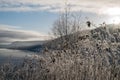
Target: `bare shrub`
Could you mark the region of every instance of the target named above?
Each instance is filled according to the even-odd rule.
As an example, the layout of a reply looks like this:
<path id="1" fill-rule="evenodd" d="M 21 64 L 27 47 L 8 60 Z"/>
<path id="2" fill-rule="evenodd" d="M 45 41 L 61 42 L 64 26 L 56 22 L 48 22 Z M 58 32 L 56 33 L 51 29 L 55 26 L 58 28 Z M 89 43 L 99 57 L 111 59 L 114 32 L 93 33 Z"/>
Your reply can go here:
<path id="1" fill-rule="evenodd" d="M 111 38 L 110 35 L 113 35 L 113 33 L 109 32 L 109 37 L 105 38 L 104 39 L 100 37 L 107 37 L 102 35 L 106 35 L 106 33 L 104 34 L 99 34 L 100 29 L 102 29 L 103 32 L 103 28 L 99 28 L 99 30 L 97 29 L 96 28 L 99 39 L 91 35 L 97 34 L 95 33 L 94 33 L 90 35 L 86 39 L 82 40 L 77 40 L 79 41 L 75 44 L 74 42 L 71 46 L 70 44 L 68 45 L 73 47 L 67 49 L 61 50 L 55 50 L 49 49 L 42 52 L 43 55 L 37 55 L 32 58 L 25 58 L 24 62 L 22 64 L 18 65 L 14 65 L 11 63 L 5 64 L 0 66 L 0 80 L 119 80 L 120 78 L 120 45 L 119 43 L 115 41 L 114 43 L 107 41 L 109 39 L 106 38 Z"/>

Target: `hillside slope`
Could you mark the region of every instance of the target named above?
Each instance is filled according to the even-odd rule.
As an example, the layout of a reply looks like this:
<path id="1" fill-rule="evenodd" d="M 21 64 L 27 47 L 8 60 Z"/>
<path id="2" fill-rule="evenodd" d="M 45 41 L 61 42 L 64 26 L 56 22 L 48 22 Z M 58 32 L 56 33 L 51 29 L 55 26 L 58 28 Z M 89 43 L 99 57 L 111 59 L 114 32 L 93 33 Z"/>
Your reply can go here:
<path id="1" fill-rule="evenodd" d="M 120 78 L 120 30 L 119 28 L 105 27 L 100 27 L 93 30 L 87 30 L 83 31 L 60 38 L 55 39 L 44 44 L 44 46 L 46 46 L 45 50 L 44 50 L 40 53 L 44 55 L 40 56 L 42 55 L 36 55 L 31 59 L 25 59 L 25 61 L 20 65 L 22 66 L 17 66 L 13 67 L 13 65 L 9 64 L 8 65 L 4 65 L 1 67 L 0 68 L 0 73 L 1 73 L 0 77 L 4 78 L 2 80 L 8 79 L 15 80 L 61 80 L 119 80 Z M 63 40 L 66 39 L 68 40 Z"/>
<path id="2" fill-rule="evenodd" d="M 107 26 L 105 27 L 101 27 L 91 30 L 86 30 L 76 33 L 77 34 L 67 36 L 67 40 L 63 40 L 60 38 L 54 40 L 45 44 L 48 48 L 48 49 L 60 51 L 58 50 L 68 50 L 68 51 L 70 50 L 77 51 L 76 54 L 90 55 L 88 56 L 95 54 L 101 54 L 102 57 L 107 56 L 107 57 L 111 63 L 111 58 L 114 58 L 112 57 L 117 56 L 117 63 L 119 63 L 120 65 L 120 28 L 116 27 Z"/>

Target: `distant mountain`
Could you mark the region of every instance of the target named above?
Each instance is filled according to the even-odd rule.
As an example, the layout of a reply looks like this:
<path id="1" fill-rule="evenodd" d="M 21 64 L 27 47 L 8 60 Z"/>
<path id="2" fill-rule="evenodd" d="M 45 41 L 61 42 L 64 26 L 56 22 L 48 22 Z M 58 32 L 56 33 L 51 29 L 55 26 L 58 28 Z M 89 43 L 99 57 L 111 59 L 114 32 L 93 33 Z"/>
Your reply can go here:
<path id="1" fill-rule="evenodd" d="M 41 45 L 47 41 L 17 41 L 15 42 L 14 42 L 9 45 L 11 48 L 24 47 L 28 47 L 37 45 Z"/>
<path id="2" fill-rule="evenodd" d="M 48 41 L 17 41 L 15 42 L 14 42 L 8 45 L 1 45 L 0 48 L 12 49 L 19 50 L 25 50 L 35 52 L 39 52 L 42 48 L 43 46 L 42 45 Z"/>

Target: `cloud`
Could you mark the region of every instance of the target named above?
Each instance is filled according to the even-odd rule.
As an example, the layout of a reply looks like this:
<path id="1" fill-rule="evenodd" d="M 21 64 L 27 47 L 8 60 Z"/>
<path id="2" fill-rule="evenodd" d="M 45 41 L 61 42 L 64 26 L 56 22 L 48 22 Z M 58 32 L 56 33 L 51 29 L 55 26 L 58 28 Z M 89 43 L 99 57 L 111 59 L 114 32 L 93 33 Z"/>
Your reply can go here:
<path id="1" fill-rule="evenodd" d="M 65 1 L 66 0 L 0 0 L 0 11 L 25 11 L 23 12 L 30 11 L 45 11 L 56 12 L 60 11 L 64 9 Z M 100 14 L 103 14 L 105 10 L 111 7 L 120 7 L 120 0 L 68 0 L 68 4 L 72 5 L 71 6 L 71 10 L 74 11 L 79 11 L 92 12 Z"/>
<path id="2" fill-rule="evenodd" d="M 14 63 L 18 63 L 24 60 L 23 58 L 32 58 L 34 54 L 35 57 L 35 53 L 25 51 L 17 50 L 4 49 L 0 49 L 0 64 L 6 63 L 10 61 L 10 62 Z M 37 56 L 37 55 L 36 54 L 36 56 Z"/>
<path id="3" fill-rule="evenodd" d="M 0 49 L 0 59 L 6 59 L 11 57 L 12 59 L 15 58 L 24 58 L 25 56 L 29 56 L 30 57 L 31 55 L 31 58 L 33 53 L 31 52 L 26 52 L 18 50 L 14 50 L 4 49 Z M 0 62 L 2 62 L 1 60 Z"/>
<path id="4" fill-rule="evenodd" d="M 0 25 L 0 44 L 4 44 L 7 43 L 5 44 L 10 43 L 16 41 L 26 41 L 41 40 L 45 40 L 49 39 L 49 36 L 45 34 L 34 31 L 30 31 L 26 30 L 28 31 L 24 30 L 20 30 L 20 28 L 18 27 L 12 26 L 14 27 L 7 25 Z"/>

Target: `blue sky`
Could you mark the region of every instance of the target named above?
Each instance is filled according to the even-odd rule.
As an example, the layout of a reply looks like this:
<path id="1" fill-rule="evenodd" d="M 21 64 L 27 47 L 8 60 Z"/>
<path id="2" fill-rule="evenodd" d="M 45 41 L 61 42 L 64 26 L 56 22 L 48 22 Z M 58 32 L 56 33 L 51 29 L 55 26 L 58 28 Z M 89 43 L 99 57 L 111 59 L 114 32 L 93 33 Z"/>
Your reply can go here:
<path id="1" fill-rule="evenodd" d="M 47 33 L 51 31 L 51 29 L 53 26 L 54 21 L 56 21 L 59 17 L 59 13 L 54 12 L 42 11 L 38 11 L 32 12 L 34 11 L 28 12 L 19 12 L 11 11 L 5 12 L 7 11 L 3 12 L 5 11 L 2 12 L 1 10 L 0 15 L 0 24 L 5 25 L 15 26 L 21 28 L 19 29 L 27 30 L 31 30 L 38 31 L 43 33 Z M 81 15 L 82 17 L 81 16 L 81 21 L 84 21 L 87 16 L 90 19 L 88 20 L 92 20 L 95 24 L 98 24 L 106 20 L 108 18 L 105 16 L 101 16 L 101 17 L 96 14 L 97 13 L 83 12 L 76 12 L 76 13 Z"/>
<path id="2" fill-rule="evenodd" d="M 13 26 L 17 26 L 21 28 L 21 29 L 28 30 L 36 30 L 41 32 L 45 32 L 45 33 L 49 32 L 51 27 L 52 27 L 53 22 L 57 19 L 58 15 L 57 13 L 53 13 L 41 11 L 37 11 L 39 12 L 0 12 L 0 24 L 10 25 Z"/>
<path id="3" fill-rule="evenodd" d="M 0 0 L 0 43 L 12 42 L 16 41 L 27 40 L 39 40 L 49 39 L 46 37 L 48 37 L 47 33 L 50 32 L 51 29 L 55 20 L 59 17 L 59 12 L 63 12 L 65 7 L 65 3 L 67 3 L 70 7 L 71 12 L 80 14 L 82 16 L 81 21 L 84 21 L 81 23 L 85 23 L 86 20 L 85 17 L 88 17 L 93 23 L 97 25 L 105 21 L 105 22 L 109 23 L 113 23 L 117 24 L 120 23 L 120 0 Z M 82 27 L 84 27 L 83 25 Z M 11 41 L 8 41 L 9 40 Z"/>

